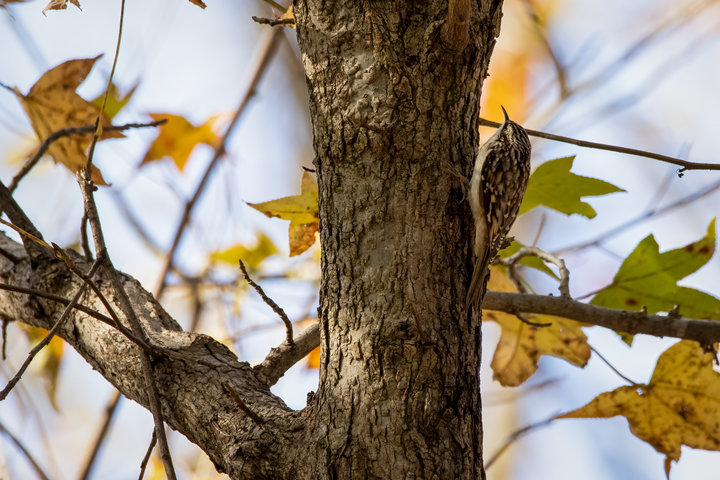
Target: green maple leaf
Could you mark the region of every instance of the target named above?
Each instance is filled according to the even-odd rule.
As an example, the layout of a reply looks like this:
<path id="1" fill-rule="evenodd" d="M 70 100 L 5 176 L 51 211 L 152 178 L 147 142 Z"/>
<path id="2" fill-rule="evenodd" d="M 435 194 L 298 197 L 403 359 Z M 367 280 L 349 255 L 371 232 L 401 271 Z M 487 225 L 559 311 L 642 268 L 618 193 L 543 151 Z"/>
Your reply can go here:
<path id="1" fill-rule="evenodd" d="M 581 201 L 583 197 L 604 195 L 617 192 L 626 191 L 610 183 L 594 178 L 577 175 L 570 172 L 575 156 L 571 156 L 548 161 L 536 168 L 530 177 L 528 187 L 519 211 L 520 215 L 538 206 L 543 205 L 568 215 L 579 214 L 589 218 L 594 218 L 597 213 L 588 203 Z"/>

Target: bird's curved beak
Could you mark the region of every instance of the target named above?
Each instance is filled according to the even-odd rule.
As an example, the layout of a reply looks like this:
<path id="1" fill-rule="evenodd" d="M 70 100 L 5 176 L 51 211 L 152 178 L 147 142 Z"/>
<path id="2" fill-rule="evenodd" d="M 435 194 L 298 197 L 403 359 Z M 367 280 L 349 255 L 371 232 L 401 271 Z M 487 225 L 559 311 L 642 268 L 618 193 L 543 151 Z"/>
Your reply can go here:
<path id="1" fill-rule="evenodd" d="M 507 123 L 509 120 L 508 114 L 503 106 L 501 106 L 501 108 L 503 112 L 505 120 L 504 123 Z"/>

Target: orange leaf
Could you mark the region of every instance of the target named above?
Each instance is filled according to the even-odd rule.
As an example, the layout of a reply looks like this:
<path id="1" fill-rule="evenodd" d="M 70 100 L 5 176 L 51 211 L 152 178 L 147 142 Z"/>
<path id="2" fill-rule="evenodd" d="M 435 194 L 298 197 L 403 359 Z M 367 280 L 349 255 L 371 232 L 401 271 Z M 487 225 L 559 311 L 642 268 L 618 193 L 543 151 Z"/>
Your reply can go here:
<path id="1" fill-rule="evenodd" d="M 586 337 L 581 328 L 581 324 L 572 320 L 546 315 L 527 315 L 527 319 L 536 323 L 551 323 L 545 327 L 536 327 L 522 322 L 514 315 L 499 311 L 483 310 L 483 321 L 494 321 L 499 324 L 502 330 L 501 337 L 495 351 L 491 365 L 495 379 L 505 386 L 516 386 L 521 384 L 537 371 L 539 358 L 543 355 L 552 355 L 563 359 L 577 366 L 585 367 L 591 353 Z M 508 292 L 518 292 L 513 283 L 496 267 L 491 267 L 491 275 L 487 289 Z"/>
<path id="2" fill-rule="evenodd" d="M 27 95 L 22 95 L 15 87 L 14 91 L 20 100 L 33 128 L 41 142 L 54 132 L 68 127 L 81 127 L 95 124 L 101 109 L 77 95 L 75 91 L 89 73 L 99 56 L 94 58 L 69 60 L 47 71 L 33 86 Z M 56 162 L 61 163 L 75 173 L 87 163 L 86 153 L 93 135 L 89 133 L 85 135 L 73 135 L 59 139 L 50 145 L 48 152 Z M 123 137 L 121 132 L 105 131 L 100 139 Z M 107 123 L 107 117 L 103 116 L 103 123 Z"/>
<path id="3" fill-rule="evenodd" d="M 206 4 L 201 0 L 189 0 L 191 3 L 195 5 L 200 7 L 200 8 L 204 9 L 206 8 Z"/>
<path id="4" fill-rule="evenodd" d="M 484 83 L 482 97 L 482 113 L 485 118 L 502 122 L 502 115 L 498 116 L 501 112 L 501 104 L 508 111 L 511 118 L 521 121 L 527 116 L 527 97 L 530 75 L 529 56 L 525 53 L 517 53 L 503 50 L 502 55 L 493 55 L 489 69 L 489 77 Z"/>
<path id="5" fill-rule="evenodd" d="M 318 346 L 308 354 L 306 364 L 306 369 L 318 369 L 320 366 L 320 362 L 321 356 L 320 347 Z"/>
<path id="6" fill-rule="evenodd" d="M 182 171 L 196 146 L 201 142 L 215 148 L 219 145 L 220 139 L 214 132 L 213 127 L 217 119 L 214 115 L 200 126 L 194 125 L 182 116 L 164 113 L 149 114 L 155 120 L 167 119 L 167 122 L 159 127 L 158 135 L 150 146 L 141 164 L 142 165 L 168 157 L 172 158 L 178 170 Z"/>

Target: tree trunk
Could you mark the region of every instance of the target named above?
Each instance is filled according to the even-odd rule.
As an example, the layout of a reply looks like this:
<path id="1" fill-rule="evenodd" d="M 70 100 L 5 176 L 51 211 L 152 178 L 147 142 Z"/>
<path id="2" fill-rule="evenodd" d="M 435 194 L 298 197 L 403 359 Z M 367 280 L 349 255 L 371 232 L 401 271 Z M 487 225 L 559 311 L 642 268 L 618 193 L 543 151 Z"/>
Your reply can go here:
<path id="1" fill-rule="evenodd" d="M 286 343 L 273 351 L 261 365 L 252 368 L 210 337 L 183 331 L 138 282 L 122 274 L 118 282 L 154 349 L 143 353 L 133 335 L 120 333 L 116 322 L 129 326 L 106 264 L 93 276 L 95 291 L 81 295 L 83 307 L 61 317 L 69 298 L 88 285 L 51 254 L 26 238 L 25 247 L 0 234 L 0 318 L 48 328 L 64 317 L 57 332 L 122 393 L 147 408 L 149 400 L 140 355 L 149 355 L 164 421 L 199 445 L 232 479 L 483 479 L 481 409 L 478 373 L 481 347 L 479 312 L 466 312 L 464 302 L 471 266 L 472 221 L 457 172 L 468 175 L 478 147 L 479 94 L 499 27 L 501 1 L 471 3 L 467 0 L 413 2 L 370 0 L 355 2 L 323 2 L 309 0 L 296 2 L 296 24 L 309 86 L 320 201 L 322 272 L 320 311 L 321 364 L 319 389 L 302 412 L 294 412 L 269 391 L 272 384 L 318 341 L 312 334 L 303 334 L 294 345 Z M 24 231 L 36 231 L 6 188 L 0 184 L 0 208 Z M 70 252 L 75 271 L 89 272 L 92 261 Z"/>
<path id="2" fill-rule="evenodd" d="M 500 22 L 500 2 L 439 1 L 417 2 L 388 1 L 328 2 L 310 0 L 295 2 L 297 30 L 309 88 L 319 191 L 323 274 L 320 305 L 322 357 L 319 388 L 305 412 L 310 459 L 301 468 L 302 478 L 457 479 L 482 479 L 482 435 L 479 378 L 481 339 L 479 315 L 466 312 L 464 302 L 470 265 L 471 215 L 463 198 L 462 183 L 452 170 L 468 174 L 478 147 L 479 96 Z"/>

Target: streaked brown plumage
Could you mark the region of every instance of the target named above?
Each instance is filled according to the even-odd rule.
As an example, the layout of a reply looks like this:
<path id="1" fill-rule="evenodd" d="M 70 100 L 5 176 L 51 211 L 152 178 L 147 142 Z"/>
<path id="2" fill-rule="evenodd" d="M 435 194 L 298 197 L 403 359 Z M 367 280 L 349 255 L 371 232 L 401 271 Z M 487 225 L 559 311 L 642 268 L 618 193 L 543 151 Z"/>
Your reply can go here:
<path id="1" fill-rule="evenodd" d="M 469 197 L 475 224 L 475 235 L 474 250 L 476 261 L 466 300 L 467 306 L 479 304 L 481 293 L 484 289 L 489 264 L 502 246 L 505 238 L 515 220 L 527 186 L 530 170 L 531 145 L 527 134 L 521 126 L 510 120 L 504 108 L 505 121 L 479 150 L 470 183 Z"/>

